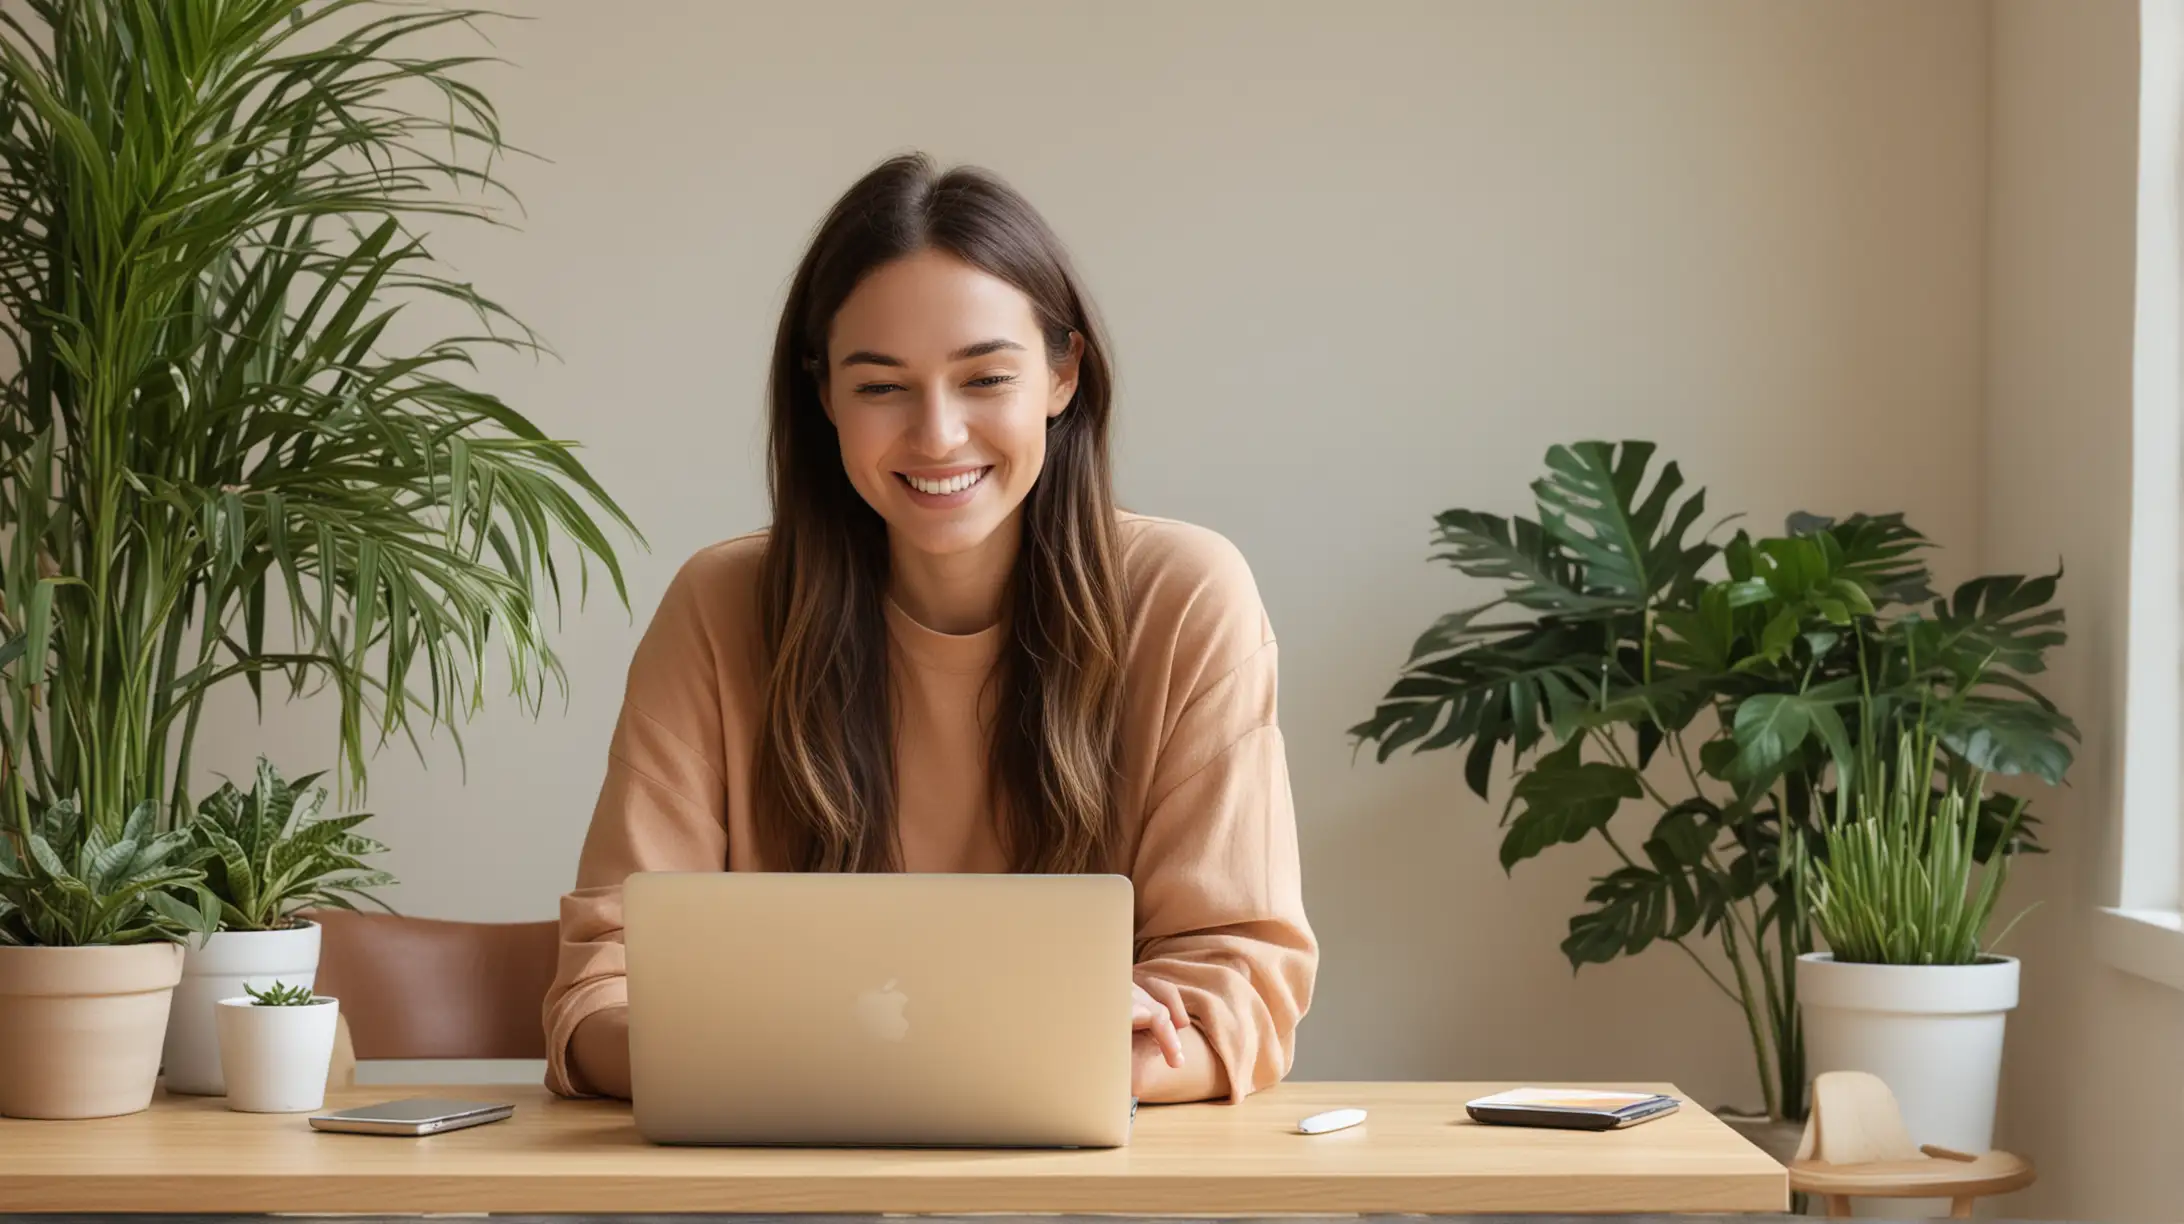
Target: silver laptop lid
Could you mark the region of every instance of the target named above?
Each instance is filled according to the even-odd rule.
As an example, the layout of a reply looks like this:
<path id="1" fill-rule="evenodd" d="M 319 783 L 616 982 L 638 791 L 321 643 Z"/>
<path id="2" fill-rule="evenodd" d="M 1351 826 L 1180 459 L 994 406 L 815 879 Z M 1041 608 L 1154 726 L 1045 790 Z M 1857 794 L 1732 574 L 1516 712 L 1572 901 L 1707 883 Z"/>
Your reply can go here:
<path id="1" fill-rule="evenodd" d="M 1133 894 L 1122 876 L 735 873 L 641 873 L 626 882 L 625 909 L 633 1095 L 637 1126 L 648 1139 L 673 1143 L 1001 1146 L 1114 1146 L 1128 1138 Z"/>

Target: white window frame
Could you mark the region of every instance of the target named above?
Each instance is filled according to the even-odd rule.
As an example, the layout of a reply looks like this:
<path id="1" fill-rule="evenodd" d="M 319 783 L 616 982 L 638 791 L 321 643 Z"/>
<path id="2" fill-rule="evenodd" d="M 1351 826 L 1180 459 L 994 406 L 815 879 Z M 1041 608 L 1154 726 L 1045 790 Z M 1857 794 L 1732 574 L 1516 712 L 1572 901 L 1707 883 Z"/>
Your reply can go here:
<path id="1" fill-rule="evenodd" d="M 2093 945 L 2111 965 L 2184 990 L 2184 771 L 2184 505 L 2184 308 L 2178 289 L 2184 266 L 2180 242 L 2179 174 L 2184 171 L 2184 2 L 2147 0 L 2141 5 L 2139 147 L 2132 435 L 2132 514 L 2130 534 L 2126 701 L 2122 728 L 2124 779 L 2116 864 L 2116 903 L 2094 915 Z"/>

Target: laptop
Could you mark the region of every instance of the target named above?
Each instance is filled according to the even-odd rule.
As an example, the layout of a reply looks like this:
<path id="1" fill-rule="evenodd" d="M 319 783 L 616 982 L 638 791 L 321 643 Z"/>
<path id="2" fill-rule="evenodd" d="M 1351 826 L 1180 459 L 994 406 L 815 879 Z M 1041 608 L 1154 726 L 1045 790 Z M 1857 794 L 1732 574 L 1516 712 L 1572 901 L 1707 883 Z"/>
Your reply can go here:
<path id="1" fill-rule="evenodd" d="M 636 873 L 624 893 L 633 1107 L 636 1125 L 646 1139 L 672 1144 L 1000 1147 L 1115 1147 L 1127 1142 L 1134 1105 L 1130 1093 L 1133 890 L 1123 876 L 706 873 Z"/>

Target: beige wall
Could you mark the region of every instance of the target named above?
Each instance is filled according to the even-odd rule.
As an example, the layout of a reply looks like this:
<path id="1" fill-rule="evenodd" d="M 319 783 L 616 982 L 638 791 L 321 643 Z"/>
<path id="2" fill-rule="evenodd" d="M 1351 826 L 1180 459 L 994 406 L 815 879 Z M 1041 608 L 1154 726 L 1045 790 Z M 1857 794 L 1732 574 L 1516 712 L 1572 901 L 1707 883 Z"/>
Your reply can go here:
<path id="1" fill-rule="evenodd" d="M 1120 489 L 1131 506 L 1223 530 L 1251 559 L 1284 647 L 1284 702 L 1310 904 L 1327 956 L 1297 1070 L 1308 1077 L 1673 1078 L 1709 1103 L 1757 1101 L 1740 1021 L 1673 952 L 1572 976 L 1555 947 L 1602 855 L 1563 850 L 1503 878 L 1492 809 L 1465 794 L 1453 756 L 1353 766 L 1343 729 L 1367 713 L 1411 638 L 1435 614 L 1483 593 L 1424 561 L 1430 514 L 1453 504 L 1517 512 L 1545 446 L 1586 437 L 1652 437 L 1728 509 L 1767 529 L 1792 510 L 1902 510 L 1946 544 L 1953 575 L 1978 559 L 1989 21 L 1978 3 L 1121 3 L 731 4 L 700 0 L 518 4 L 534 20 L 496 30 L 498 49 L 521 67 L 489 76 L 513 140 L 550 158 L 509 168 L 530 209 L 523 233 L 447 235 L 443 250 L 559 345 L 562 364 L 491 366 L 491 383 L 586 450 L 655 545 L 630 561 L 635 621 L 597 600 L 561 634 L 574 695 L 535 724 L 503 702 L 472 724 L 467 782 L 442 739 L 426 769 L 399 746 L 381 754 L 371 795 L 411 912 L 492 920 L 545 916 L 570 878 L 632 645 L 670 573 L 695 547 L 763 523 L 759 409 L 763 352 L 799 246 L 831 198 L 874 160 L 909 145 L 994 167 L 1030 194 L 1069 241 L 1111 324 L 1121 363 Z M 330 760 L 325 710 L 283 711 L 260 729 L 236 701 L 206 747 L 231 770 L 263 747 L 293 770 Z"/>
<path id="2" fill-rule="evenodd" d="M 2042 906 L 2023 926 L 2024 1003 L 2012 1023 L 2004 1088 L 2002 1141 L 2038 1157 L 2042 1181 L 2003 1209 L 2015 1217 L 2119 1220 L 2184 1218 L 2184 1165 L 2176 1158 L 2184 1124 L 2184 995 L 2108 967 L 2090 956 L 2086 917 L 2091 907 L 2114 903 L 2121 799 L 2130 479 L 2137 132 L 2138 6 L 2130 0 L 2004 0 L 1993 19 L 1987 439 L 1981 560 L 1988 567 L 2021 571 L 2069 562 L 2064 595 L 2073 634 L 2049 690 L 2077 715 L 2087 739 L 2070 791 L 2044 800 L 2054 855 L 2026 864 L 2018 897 Z"/>

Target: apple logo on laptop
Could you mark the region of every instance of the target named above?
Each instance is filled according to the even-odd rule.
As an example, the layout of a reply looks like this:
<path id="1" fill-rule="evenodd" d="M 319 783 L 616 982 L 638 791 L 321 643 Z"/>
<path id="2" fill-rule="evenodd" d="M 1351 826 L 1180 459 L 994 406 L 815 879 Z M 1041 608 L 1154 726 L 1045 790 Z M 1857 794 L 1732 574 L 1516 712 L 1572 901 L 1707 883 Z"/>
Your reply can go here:
<path id="1" fill-rule="evenodd" d="M 898 988 L 896 979 L 889 979 L 881 988 L 864 992 L 856 999 L 856 1012 L 862 1027 L 877 1040 L 899 1042 L 905 1039 L 909 1025 L 905 1011 L 908 996 Z"/>

